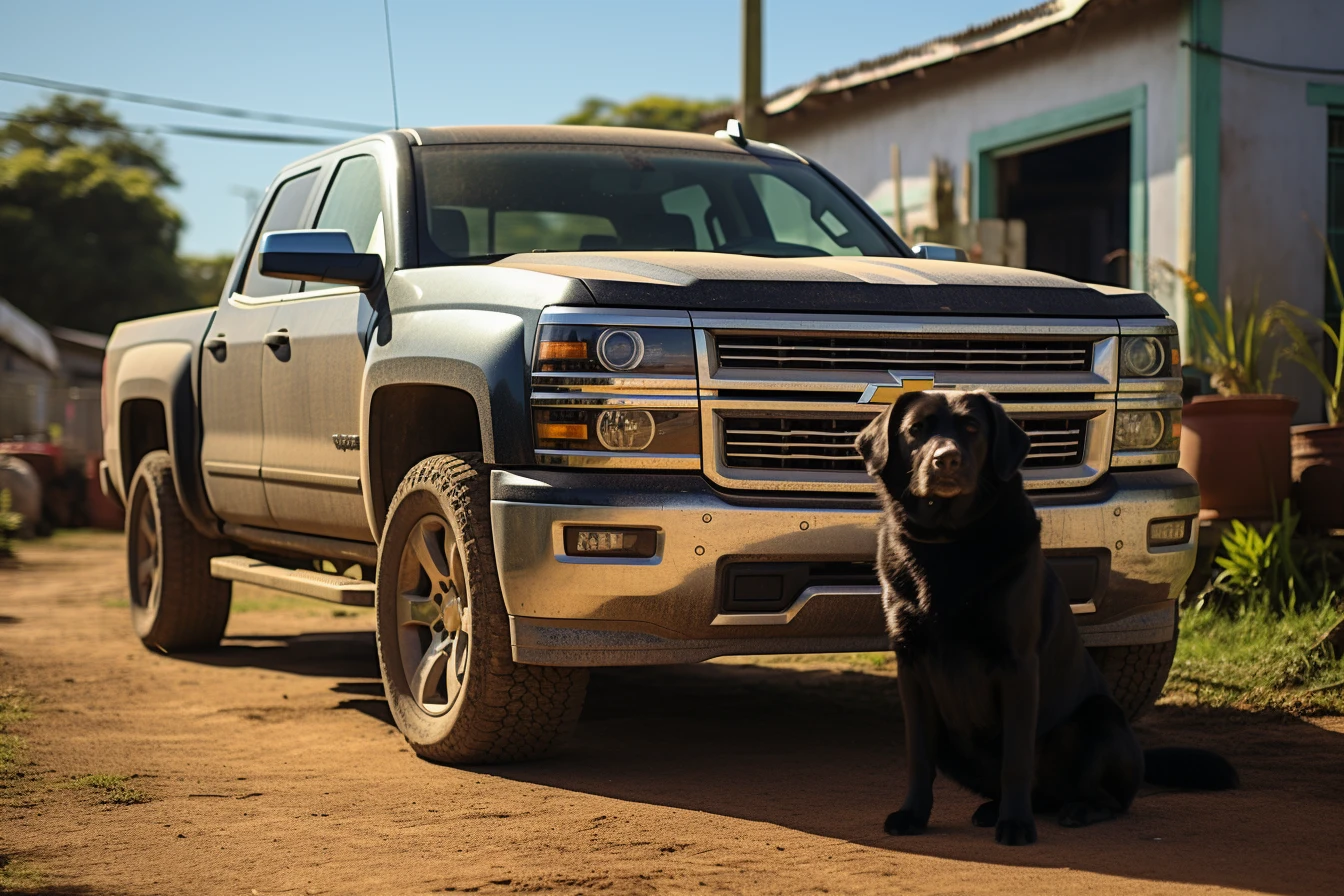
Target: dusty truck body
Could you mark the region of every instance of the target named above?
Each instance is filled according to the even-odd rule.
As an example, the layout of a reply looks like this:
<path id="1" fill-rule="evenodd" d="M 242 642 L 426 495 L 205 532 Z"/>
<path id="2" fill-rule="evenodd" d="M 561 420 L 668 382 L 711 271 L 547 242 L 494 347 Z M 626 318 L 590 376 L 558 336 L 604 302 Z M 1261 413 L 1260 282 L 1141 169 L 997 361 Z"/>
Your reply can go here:
<path id="1" fill-rule="evenodd" d="M 104 487 L 126 501 L 133 624 L 146 644 L 168 651 L 208 648 L 222 637 L 233 580 L 354 604 L 376 605 L 379 652 L 388 698 L 400 728 L 422 756 L 449 761 L 516 759 L 545 753 L 577 719 L 589 666 L 694 662 L 721 655 L 886 649 L 873 557 L 878 504 L 852 443 L 856 432 L 905 389 L 989 389 L 1033 438 L 1023 472 L 1043 525 L 1042 541 L 1118 700 L 1136 714 L 1162 689 L 1174 649 L 1177 599 L 1193 564 L 1197 485 L 1176 467 L 1180 401 L 1174 325 L 1148 295 L 1039 273 L 930 258 L 936 247 L 907 247 L 868 207 L 819 166 L 780 147 L 708 136 L 614 129 L 539 127 L 410 129 L 374 135 L 293 164 L 277 177 L 245 238 L 218 307 L 119 325 L 108 346 Z"/>

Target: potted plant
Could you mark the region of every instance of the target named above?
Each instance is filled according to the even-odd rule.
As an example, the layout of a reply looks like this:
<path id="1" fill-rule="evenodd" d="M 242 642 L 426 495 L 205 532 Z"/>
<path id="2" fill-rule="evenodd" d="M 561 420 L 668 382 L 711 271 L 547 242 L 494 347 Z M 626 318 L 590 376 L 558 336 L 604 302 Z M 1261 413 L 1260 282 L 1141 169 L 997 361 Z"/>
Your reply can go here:
<path id="1" fill-rule="evenodd" d="M 1278 376 L 1279 353 L 1271 350 L 1271 337 L 1282 316 L 1276 309 L 1260 310 L 1258 299 L 1239 315 L 1229 294 L 1219 308 L 1195 279 L 1187 273 L 1164 263 L 1162 267 L 1180 280 L 1189 300 L 1191 364 L 1207 374 L 1215 394 L 1194 397 L 1183 406 L 1180 466 L 1195 476 L 1201 487 L 1201 519 L 1271 520 L 1291 489 L 1290 427 L 1298 400 L 1272 392 Z"/>
<path id="2" fill-rule="evenodd" d="M 1344 427 L 1341 423 L 1342 407 L 1341 386 L 1344 382 L 1344 353 L 1340 339 L 1344 334 L 1344 310 L 1336 328 L 1294 306 L 1281 302 L 1275 308 L 1280 325 L 1289 338 L 1289 343 L 1282 351 L 1283 357 L 1307 370 L 1321 386 L 1324 394 L 1326 423 L 1294 426 L 1291 435 L 1292 477 L 1298 485 L 1297 497 L 1303 521 L 1312 526 L 1331 529 L 1344 528 Z M 1317 326 L 1334 347 L 1334 362 L 1328 370 L 1301 324 L 1303 320 Z M 1326 243 L 1326 258 L 1330 281 L 1340 306 L 1344 309 L 1344 294 L 1333 254 Z"/>

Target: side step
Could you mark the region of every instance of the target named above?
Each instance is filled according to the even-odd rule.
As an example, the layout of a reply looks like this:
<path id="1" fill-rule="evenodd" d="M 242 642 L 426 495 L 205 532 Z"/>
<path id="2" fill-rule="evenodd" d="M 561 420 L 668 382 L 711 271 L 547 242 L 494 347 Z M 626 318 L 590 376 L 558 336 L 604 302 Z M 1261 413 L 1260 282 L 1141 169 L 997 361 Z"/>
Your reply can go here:
<path id="1" fill-rule="evenodd" d="M 310 570 L 279 567 L 242 555 L 215 556 L 211 561 L 211 575 L 218 579 L 258 585 L 280 591 L 329 601 L 345 605 L 369 607 L 374 606 L 375 585 L 371 582 Z"/>

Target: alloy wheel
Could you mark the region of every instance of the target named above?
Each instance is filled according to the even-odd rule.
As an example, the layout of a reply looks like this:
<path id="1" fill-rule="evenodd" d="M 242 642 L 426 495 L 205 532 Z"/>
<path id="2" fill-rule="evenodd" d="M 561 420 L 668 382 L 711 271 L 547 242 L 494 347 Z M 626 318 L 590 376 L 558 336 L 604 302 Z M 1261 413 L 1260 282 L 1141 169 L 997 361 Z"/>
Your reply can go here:
<path id="1" fill-rule="evenodd" d="M 432 716 L 441 716 L 451 709 L 461 693 L 467 675 L 471 636 L 471 614 L 461 549 L 451 528 L 443 517 L 431 514 L 421 518 L 412 528 L 401 555 L 397 581 L 397 637 L 403 669 L 410 693 L 425 713 Z"/>

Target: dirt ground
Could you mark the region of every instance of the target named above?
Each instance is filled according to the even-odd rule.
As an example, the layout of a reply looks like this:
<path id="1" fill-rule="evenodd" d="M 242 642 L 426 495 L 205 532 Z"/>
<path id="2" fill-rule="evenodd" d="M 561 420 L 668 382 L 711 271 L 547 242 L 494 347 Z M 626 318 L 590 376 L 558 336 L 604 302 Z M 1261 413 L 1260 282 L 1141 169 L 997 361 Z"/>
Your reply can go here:
<path id="1" fill-rule="evenodd" d="M 1038 846 L 1010 850 L 968 823 L 977 799 L 940 780 L 932 828 L 924 837 L 884 836 L 881 821 L 899 802 L 904 771 L 894 679 L 824 664 L 720 664 L 596 672 L 577 738 L 563 756 L 513 767 L 449 768 L 417 760 L 392 725 L 381 696 L 370 613 L 256 593 L 238 594 L 224 647 L 208 654 L 173 658 L 145 651 L 130 632 L 119 536 L 76 532 L 21 547 L 23 569 L 0 571 L 0 690 L 28 694 L 32 716 L 8 728 L 22 739 L 18 777 L 0 782 L 0 881 L 45 892 L 100 894 L 741 893 L 900 893 L 1189 892 L 1340 893 L 1344 886 L 1344 722 L 1160 706 L 1140 725 L 1144 743 L 1204 745 L 1221 750 L 1242 770 L 1243 789 L 1217 794 L 1144 791 L 1128 818 L 1087 829 L 1067 830 L 1042 817 Z M 111 791 L 88 775 L 126 776 Z M 148 800 L 125 805 L 100 801 L 118 793 Z"/>

